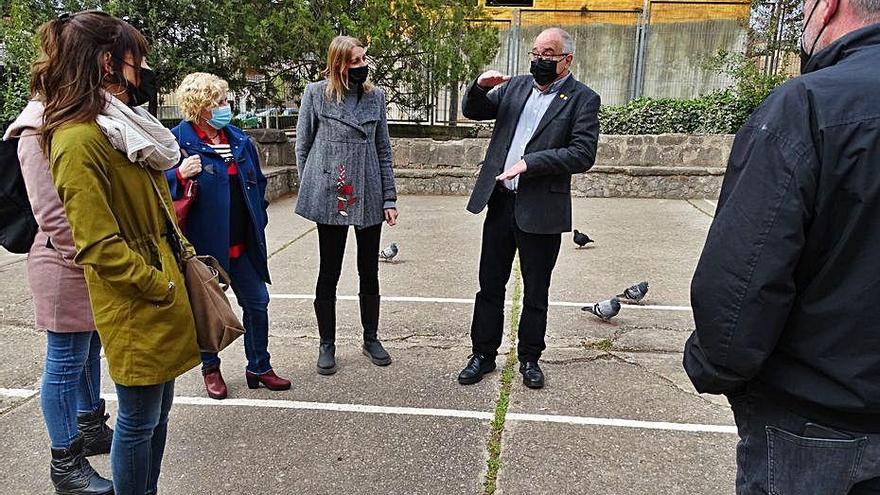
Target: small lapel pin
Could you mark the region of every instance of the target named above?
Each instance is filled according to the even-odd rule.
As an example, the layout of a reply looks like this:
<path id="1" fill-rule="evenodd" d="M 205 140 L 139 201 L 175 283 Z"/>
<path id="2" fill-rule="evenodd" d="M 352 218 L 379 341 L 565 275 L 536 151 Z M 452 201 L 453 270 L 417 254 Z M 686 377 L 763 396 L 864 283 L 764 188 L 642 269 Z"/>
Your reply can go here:
<path id="1" fill-rule="evenodd" d="M 568 96 L 564 94 L 560 93 L 560 98 L 563 100 L 567 100 L 568 98 Z"/>

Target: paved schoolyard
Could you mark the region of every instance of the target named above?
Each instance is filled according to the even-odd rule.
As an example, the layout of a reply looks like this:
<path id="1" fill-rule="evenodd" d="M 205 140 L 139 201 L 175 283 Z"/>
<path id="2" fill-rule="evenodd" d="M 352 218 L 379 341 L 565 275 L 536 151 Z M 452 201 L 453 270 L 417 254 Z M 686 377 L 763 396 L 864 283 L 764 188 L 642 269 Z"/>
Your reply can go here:
<path id="1" fill-rule="evenodd" d="M 338 373 L 330 378 L 316 375 L 317 334 L 310 299 L 317 271 L 317 235 L 312 225 L 294 216 L 292 197 L 277 201 L 270 206 L 269 241 L 272 303 L 270 349 L 276 371 L 294 380 L 293 390 L 279 393 L 247 389 L 243 376 L 244 358 L 240 341 L 222 355 L 231 398 L 217 402 L 205 398 L 197 369 L 178 379 L 160 491 L 164 494 L 482 494 L 493 477 L 499 494 L 733 494 L 735 436 L 730 411 L 723 399 L 695 394 L 680 366 L 681 348 L 693 325 L 689 309 L 688 284 L 709 225 L 714 205 L 704 200 L 574 199 L 575 226 L 597 239 L 590 249 L 577 250 L 566 235 L 552 286 L 547 350 L 542 361 L 548 385 L 541 391 L 526 390 L 515 371 L 508 381 L 501 369 L 477 385 L 460 387 L 454 379 L 469 355 L 469 325 L 477 279 L 481 217 L 464 212 L 464 197 L 408 197 L 400 198 L 401 225 L 384 231 L 383 245 L 395 240 L 400 246 L 400 262 L 380 265 L 384 300 L 381 333 L 395 361 L 388 369 L 373 366 L 360 354 L 354 241 L 351 237 L 339 293 Z M 39 411 L 38 388 L 45 337 L 31 328 L 32 316 L 23 260 L 7 253 L 0 256 L 0 480 L 3 494 L 48 494 L 48 441 Z M 580 305 L 608 297 L 643 279 L 652 285 L 643 307 L 628 306 L 611 322 L 601 322 L 580 310 Z M 509 284 L 509 322 L 518 317 L 521 282 L 516 274 Z M 112 382 L 104 381 L 111 415 L 115 408 Z M 107 457 L 91 459 L 100 472 L 109 473 Z"/>

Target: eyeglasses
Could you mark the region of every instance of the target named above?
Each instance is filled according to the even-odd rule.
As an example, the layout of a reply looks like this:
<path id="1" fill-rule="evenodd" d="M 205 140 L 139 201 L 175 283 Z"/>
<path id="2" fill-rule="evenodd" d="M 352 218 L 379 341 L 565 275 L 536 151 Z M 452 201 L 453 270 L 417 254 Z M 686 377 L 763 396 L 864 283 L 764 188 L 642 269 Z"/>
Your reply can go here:
<path id="1" fill-rule="evenodd" d="M 540 54 L 531 50 L 528 54 L 532 61 L 541 60 L 545 60 L 558 61 L 567 56 L 571 53 L 551 54 Z"/>

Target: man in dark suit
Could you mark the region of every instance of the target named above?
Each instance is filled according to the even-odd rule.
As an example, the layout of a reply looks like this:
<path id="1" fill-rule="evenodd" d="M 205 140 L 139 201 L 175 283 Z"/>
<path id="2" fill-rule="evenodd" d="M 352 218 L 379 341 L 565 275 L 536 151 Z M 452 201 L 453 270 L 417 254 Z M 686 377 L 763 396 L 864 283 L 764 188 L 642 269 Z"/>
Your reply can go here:
<path id="1" fill-rule="evenodd" d="M 600 96 L 575 79 L 569 70 L 573 61 L 573 43 L 569 34 L 556 27 L 543 32 L 536 38 L 531 54 L 531 74 L 511 78 L 496 71 L 485 72 L 467 89 L 463 102 L 463 115 L 474 120 L 496 120 L 494 132 L 468 206 L 470 212 L 479 214 L 488 204 L 488 212 L 484 223 L 479 273 L 480 289 L 476 296 L 471 331 L 473 354 L 457 379 L 462 385 L 479 382 L 483 375 L 495 369 L 495 360 L 503 335 L 505 290 L 517 249 L 524 282 L 523 308 L 518 330 L 518 355 L 524 384 L 531 388 L 543 388 L 545 378 L 537 362 L 544 348 L 550 282 L 561 244 L 561 233 L 571 231 L 571 175 L 588 171 L 595 161 L 599 129 L 598 120 Z"/>

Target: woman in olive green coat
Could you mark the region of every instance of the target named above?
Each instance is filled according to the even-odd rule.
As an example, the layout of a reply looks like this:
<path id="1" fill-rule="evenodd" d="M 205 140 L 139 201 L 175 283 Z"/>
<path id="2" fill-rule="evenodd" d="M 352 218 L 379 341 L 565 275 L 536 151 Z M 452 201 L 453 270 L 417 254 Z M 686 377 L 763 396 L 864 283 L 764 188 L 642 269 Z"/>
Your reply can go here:
<path id="1" fill-rule="evenodd" d="M 33 67 L 32 93 L 44 102 L 44 123 L 40 130 L 56 188 L 70 224 L 77 252 L 74 261 L 83 267 L 93 313 L 119 400 L 116 428 L 110 453 L 115 495 L 140 495 L 156 493 L 174 390 L 174 379 L 200 363 L 192 312 L 174 250 L 192 250 L 185 240 L 180 244 L 167 234 L 174 231 L 169 221 L 173 206 L 163 171 L 176 165 L 181 154 L 173 135 L 139 106 L 155 97 L 155 76 L 144 60 L 148 47 L 142 35 L 126 22 L 101 12 L 92 11 L 61 16 L 40 28 L 41 56 Z M 96 493 L 89 489 L 69 493 Z"/>

